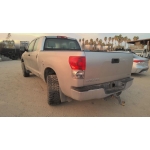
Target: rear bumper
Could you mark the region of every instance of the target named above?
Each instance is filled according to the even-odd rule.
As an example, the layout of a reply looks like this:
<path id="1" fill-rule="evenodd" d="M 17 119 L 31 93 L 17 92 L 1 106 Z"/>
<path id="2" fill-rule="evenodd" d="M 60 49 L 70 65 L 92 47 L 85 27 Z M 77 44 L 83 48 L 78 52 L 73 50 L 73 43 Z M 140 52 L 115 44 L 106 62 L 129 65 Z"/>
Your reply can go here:
<path id="1" fill-rule="evenodd" d="M 148 71 L 149 67 L 144 69 L 143 69 L 138 73 L 141 73 L 145 71 Z"/>
<path id="2" fill-rule="evenodd" d="M 82 101 L 96 99 L 104 98 L 108 96 L 119 92 L 125 90 L 131 86 L 133 82 L 133 78 L 127 78 L 125 79 L 116 81 L 112 81 L 117 83 L 118 82 L 123 84 L 123 86 L 120 86 L 112 88 L 108 88 L 108 84 L 111 83 L 111 82 L 98 85 L 88 86 L 87 87 L 73 88 L 71 90 L 71 98 L 76 99 L 74 100 Z"/>
<path id="3" fill-rule="evenodd" d="M 132 69 L 132 73 L 141 73 L 145 71 L 148 71 L 149 67 L 147 66 L 145 67 L 141 66 L 137 66 L 139 67 L 135 67 Z"/>

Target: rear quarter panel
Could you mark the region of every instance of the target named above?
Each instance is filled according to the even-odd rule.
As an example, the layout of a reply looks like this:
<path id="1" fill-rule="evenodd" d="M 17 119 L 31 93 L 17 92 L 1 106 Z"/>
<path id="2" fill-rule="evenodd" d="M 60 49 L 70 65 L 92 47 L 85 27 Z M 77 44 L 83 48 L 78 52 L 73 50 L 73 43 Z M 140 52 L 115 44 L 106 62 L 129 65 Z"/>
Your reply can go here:
<path id="1" fill-rule="evenodd" d="M 69 57 L 72 56 L 84 56 L 84 52 L 78 51 L 59 51 L 41 51 L 40 50 L 38 59 L 39 69 L 39 73 L 41 78 L 45 81 L 44 76 L 45 69 L 50 68 L 54 70 L 58 78 L 60 89 L 61 87 L 62 92 L 68 96 L 70 96 L 71 85 L 72 86 L 79 87 L 83 86 L 83 79 L 74 79 L 72 76 L 72 70 L 69 63 Z"/>

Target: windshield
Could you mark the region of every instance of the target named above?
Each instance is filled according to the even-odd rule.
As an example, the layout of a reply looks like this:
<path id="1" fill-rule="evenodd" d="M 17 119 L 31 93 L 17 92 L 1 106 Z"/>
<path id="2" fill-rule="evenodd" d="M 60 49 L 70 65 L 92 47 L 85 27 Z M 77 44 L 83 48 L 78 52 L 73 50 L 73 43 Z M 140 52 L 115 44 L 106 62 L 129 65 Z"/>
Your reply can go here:
<path id="1" fill-rule="evenodd" d="M 74 50 L 81 51 L 81 49 L 77 41 L 75 40 L 68 39 L 64 39 L 54 38 L 55 39 L 51 38 L 47 38 L 45 42 L 44 49 L 45 50 Z"/>

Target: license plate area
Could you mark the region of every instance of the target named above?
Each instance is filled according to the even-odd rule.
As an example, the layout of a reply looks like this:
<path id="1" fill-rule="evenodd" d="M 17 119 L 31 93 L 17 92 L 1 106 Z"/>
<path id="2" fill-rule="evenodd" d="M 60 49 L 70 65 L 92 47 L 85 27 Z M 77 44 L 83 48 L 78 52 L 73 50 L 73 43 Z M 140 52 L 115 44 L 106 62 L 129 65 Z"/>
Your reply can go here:
<path id="1" fill-rule="evenodd" d="M 120 91 L 124 89 L 126 84 L 127 83 L 125 83 L 121 81 L 113 81 L 115 82 L 111 82 L 103 84 L 106 94 L 108 94 Z"/>

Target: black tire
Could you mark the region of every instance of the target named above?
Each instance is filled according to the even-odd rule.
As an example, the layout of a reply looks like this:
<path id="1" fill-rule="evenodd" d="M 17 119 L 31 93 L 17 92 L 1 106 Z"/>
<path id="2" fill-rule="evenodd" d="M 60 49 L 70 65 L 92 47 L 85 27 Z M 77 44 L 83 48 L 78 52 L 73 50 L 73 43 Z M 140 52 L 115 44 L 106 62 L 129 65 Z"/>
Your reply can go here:
<path id="1" fill-rule="evenodd" d="M 25 67 L 24 62 L 21 62 L 22 70 L 24 78 L 25 77 L 29 77 L 29 73 L 27 71 Z"/>
<path id="2" fill-rule="evenodd" d="M 48 103 L 50 105 L 57 105 L 61 104 L 60 94 L 59 89 L 59 83 L 56 75 L 48 75 L 47 78 L 47 89 Z"/>
<path id="3" fill-rule="evenodd" d="M 15 55 L 11 55 L 10 59 L 11 58 L 13 60 L 17 59 L 16 58 L 16 56 Z"/>
<path id="4" fill-rule="evenodd" d="M 12 51 L 8 51 L 8 55 L 12 55 L 14 53 Z"/>

